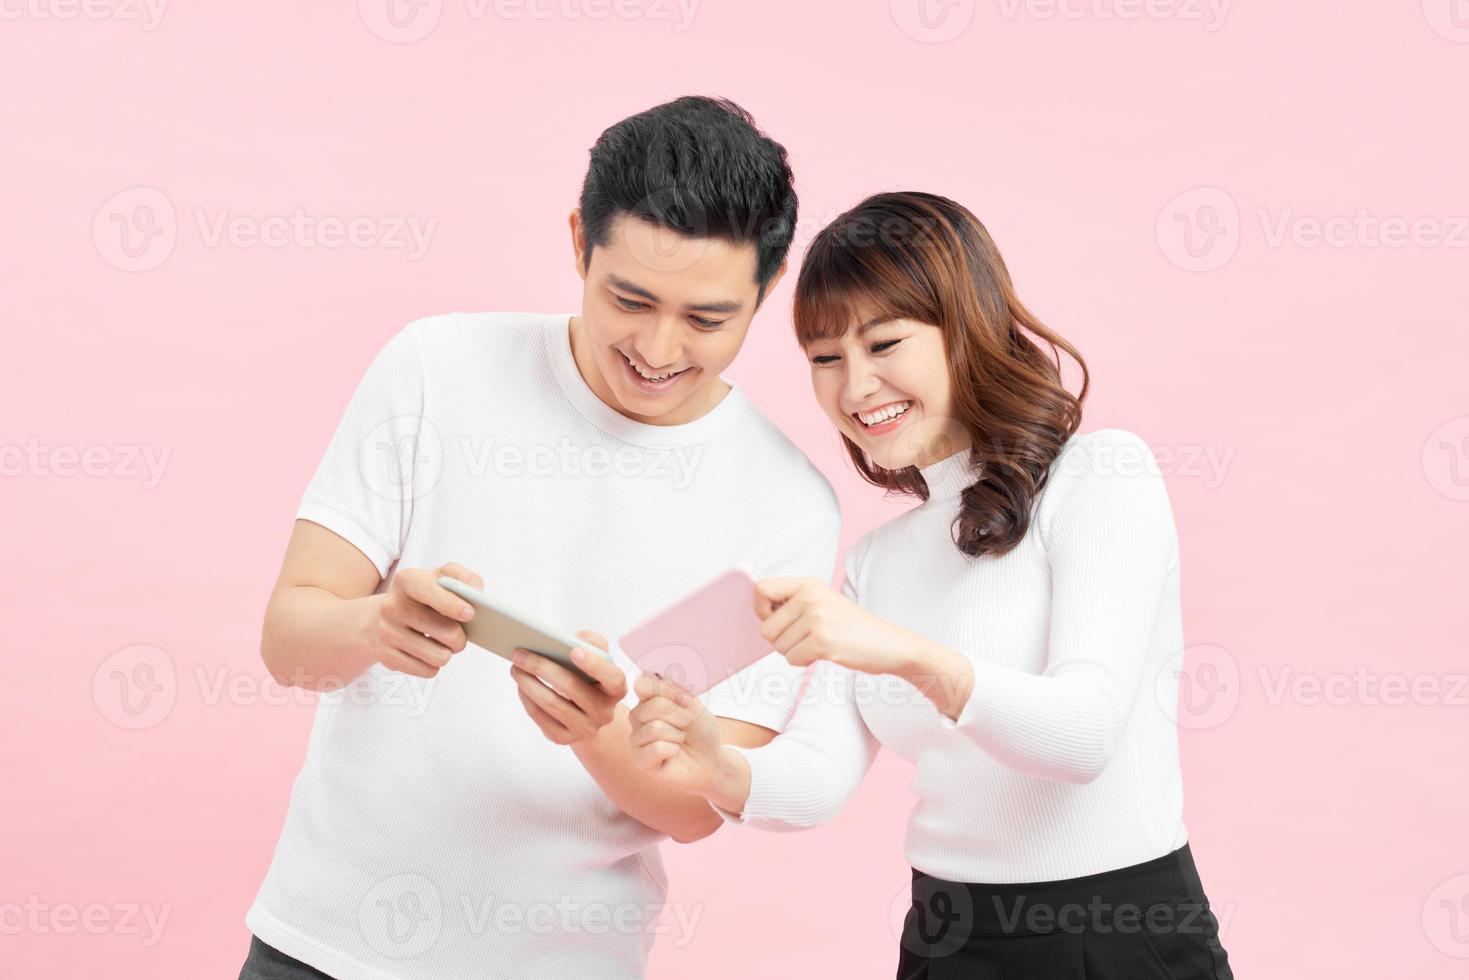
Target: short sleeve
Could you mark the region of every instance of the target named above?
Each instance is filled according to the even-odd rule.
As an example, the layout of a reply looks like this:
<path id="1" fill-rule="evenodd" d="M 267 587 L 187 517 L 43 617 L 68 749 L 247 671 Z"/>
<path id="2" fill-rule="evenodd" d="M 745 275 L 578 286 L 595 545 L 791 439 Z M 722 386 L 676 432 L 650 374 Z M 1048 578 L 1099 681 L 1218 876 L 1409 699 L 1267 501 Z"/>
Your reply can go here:
<path id="1" fill-rule="evenodd" d="M 422 363 L 411 325 L 390 339 L 374 358 L 356 388 L 304 494 L 296 516 L 328 528 L 359 549 L 384 577 L 401 554 L 415 498 L 430 490 L 440 456 L 436 438 L 423 419 L 424 392 Z"/>
<path id="2" fill-rule="evenodd" d="M 795 707 L 801 688 L 804 668 L 792 666 L 779 652 L 771 652 L 759 661 L 706 692 L 702 700 L 716 716 L 749 722 L 779 732 L 783 731 Z M 834 496 L 827 487 L 828 499 L 821 508 L 803 513 L 774 536 L 751 567 L 755 577 L 786 576 L 817 578 L 824 582 L 830 581 L 838 552 L 841 518 Z"/>

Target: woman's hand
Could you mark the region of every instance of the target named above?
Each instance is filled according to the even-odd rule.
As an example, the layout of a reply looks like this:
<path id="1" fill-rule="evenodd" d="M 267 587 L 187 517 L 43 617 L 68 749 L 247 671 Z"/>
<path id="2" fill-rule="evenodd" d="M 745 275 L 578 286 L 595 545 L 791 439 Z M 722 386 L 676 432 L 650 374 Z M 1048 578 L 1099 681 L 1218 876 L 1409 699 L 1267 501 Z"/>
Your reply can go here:
<path id="1" fill-rule="evenodd" d="M 828 660 L 864 673 L 905 675 L 917 665 L 927 644 L 923 637 L 871 614 L 820 580 L 807 578 L 767 577 L 757 582 L 755 603 L 762 636 L 793 665 L 804 666 L 816 660 Z"/>
<path id="2" fill-rule="evenodd" d="M 957 718 L 968 698 L 973 682 L 973 668 L 966 657 L 872 614 L 818 579 L 770 577 L 757 581 L 755 603 L 763 637 L 793 665 L 804 666 L 816 660 L 827 660 L 867 674 L 891 674 L 908 680 L 949 718 Z"/>
<path id="3" fill-rule="evenodd" d="M 630 712 L 630 742 L 638 766 L 666 784 L 686 792 L 702 795 L 714 784 L 720 764 L 721 732 L 717 718 L 695 697 L 679 685 L 650 674 L 641 674 L 633 683 L 641 702 Z"/>

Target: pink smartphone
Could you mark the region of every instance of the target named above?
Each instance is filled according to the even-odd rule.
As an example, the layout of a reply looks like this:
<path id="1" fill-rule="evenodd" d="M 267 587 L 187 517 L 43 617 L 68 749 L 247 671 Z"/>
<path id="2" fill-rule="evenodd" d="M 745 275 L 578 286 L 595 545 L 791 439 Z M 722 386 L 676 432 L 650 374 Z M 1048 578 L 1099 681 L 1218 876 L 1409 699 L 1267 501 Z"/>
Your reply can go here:
<path id="1" fill-rule="evenodd" d="M 772 652 L 772 646 L 759 634 L 760 621 L 754 611 L 754 580 L 749 569 L 738 565 L 688 595 L 618 639 L 621 649 L 646 673 L 656 673 L 688 689 L 691 693 L 701 694 Z"/>

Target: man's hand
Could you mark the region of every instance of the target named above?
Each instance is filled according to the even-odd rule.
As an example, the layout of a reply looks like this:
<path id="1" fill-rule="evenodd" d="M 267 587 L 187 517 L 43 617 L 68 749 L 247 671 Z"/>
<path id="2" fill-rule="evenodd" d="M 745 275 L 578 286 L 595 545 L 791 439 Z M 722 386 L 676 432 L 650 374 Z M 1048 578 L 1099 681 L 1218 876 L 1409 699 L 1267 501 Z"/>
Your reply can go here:
<path id="1" fill-rule="evenodd" d="M 374 597 L 366 625 L 366 642 L 374 661 L 390 669 L 419 677 L 432 678 L 449 660 L 451 655 L 463 650 L 467 642 L 463 624 L 473 618 L 473 608 L 460 598 L 436 583 L 439 577 L 448 576 L 480 590 L 484 587 L 482 577 L 462 565 L 451 562 L 434 569 L 400 569 L 394 574 L 387 591 Z"/>
<path id="2" fill-rule="evenodd" d="M 626 677 L 614 661 L 591 650 L 573 648 L 572 659 L 579 668 L 599 683 L 593 684 L 546 657 L 521 649 L 514 651 L 511 674 L 519 689 L 520 700 L 531 718 L 548 738 L 559 744 L 571 745 L 593 736 L 615 718 L 617 705 L 627 693 Z M 595 631 L 583 630 L 575 635 L 603 652 L 608 651 L 608 641 Z"/>

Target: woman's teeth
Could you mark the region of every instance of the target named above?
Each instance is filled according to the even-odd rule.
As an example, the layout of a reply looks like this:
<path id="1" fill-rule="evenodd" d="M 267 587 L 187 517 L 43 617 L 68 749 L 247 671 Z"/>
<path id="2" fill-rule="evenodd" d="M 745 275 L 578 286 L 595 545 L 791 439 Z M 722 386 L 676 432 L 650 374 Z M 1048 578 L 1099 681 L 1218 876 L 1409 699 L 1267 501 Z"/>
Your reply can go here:
<path id="1" fill-rule="evenodd" d="M 866 426 L 873 426 L 897 417 L 905 413 L 912 405 L 912 401 L 904 401 L 888 405 L 871 412 L 857 413 L 858 419 Z"/>
<path id="2" fill-rule="evenodd" d="M 682 373 L 682 370 L 655 375 L 646 372 L 624 355 L 622 355 L 632 369 L 641 377 L 645 380 L 652 382 L 659 382 L 664 381 L 678 374 Z"/>

